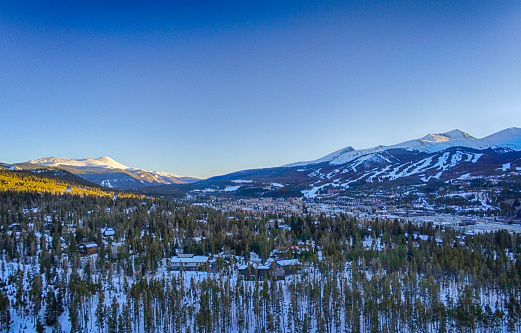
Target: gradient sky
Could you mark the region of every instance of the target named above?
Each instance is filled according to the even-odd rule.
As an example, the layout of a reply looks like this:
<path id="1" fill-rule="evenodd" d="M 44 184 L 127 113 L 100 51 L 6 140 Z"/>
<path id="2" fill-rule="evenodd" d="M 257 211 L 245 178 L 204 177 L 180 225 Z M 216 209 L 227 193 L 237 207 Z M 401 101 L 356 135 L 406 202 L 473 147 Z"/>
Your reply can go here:
<path id="1" fill-rule="evenodd" d="M 187 1 L 166 4 L 158 1 L 142 2 L 0 1 L 0 162 L 15 163 L 48 156 L 79 158 L 109 156 L 128 166 L 203 178 L 243 169 L 276 166 L 297 161 L 317 159 L 343 147 L 365 148 L 396 143 L 458 128 L 480 138 L 508 127 L 521 127 L 521 1 L 413 1 L 395 2 L 365 1 L 358 3 L 343 1 Z"/>

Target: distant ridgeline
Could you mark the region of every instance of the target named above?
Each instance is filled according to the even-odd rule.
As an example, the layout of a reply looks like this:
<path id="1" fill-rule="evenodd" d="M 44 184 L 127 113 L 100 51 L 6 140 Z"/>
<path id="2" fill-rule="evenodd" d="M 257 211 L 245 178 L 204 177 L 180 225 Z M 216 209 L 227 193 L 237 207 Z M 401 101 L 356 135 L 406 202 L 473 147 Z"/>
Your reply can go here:
<path id="1" fill-rule="evenodd" d="M 116 192 L 106 190 L 82 179 L 66 171 L 57 169 L 42 169 L 27 171 L 13 171 L 4 169 L 0 169 L 0 191 L 39 192 L 44 192 L 54 194 L 67 194 L 78 195 L 101 196 L 114 196 Z M 118 196 L 131 197 L 140 196 L 135 194 L 123 193 L 118 193 Z"/>

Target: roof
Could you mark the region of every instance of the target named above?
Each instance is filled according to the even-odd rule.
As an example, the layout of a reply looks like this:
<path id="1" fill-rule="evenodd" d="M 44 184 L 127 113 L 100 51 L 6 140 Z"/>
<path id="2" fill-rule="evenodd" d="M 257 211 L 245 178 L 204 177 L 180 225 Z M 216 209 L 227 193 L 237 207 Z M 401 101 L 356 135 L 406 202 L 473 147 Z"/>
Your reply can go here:
<path id="1" fill-rule="evenodd" d="M 278 264 L 282 266 L 295 265 L 299 263 L 298 259 L 289 259 L 285 260 L 278 260 L 277 263 Z"/>
<path id="2" fill-rule="evenodd" d="M 83 243 L 78 246 L 82 247 L 83 245 L 83 247 L 88 248 L 98 247 L 98 245 L 94 242 L 90 242 L 86 243 Z"/>
<path id="3" fill-rule="evenodd" d="M 169 260 L 173 263 L 204 263 L 208 262 L 209 258 L 210 257 L 204 256 L 194 256 L 190 258 L 182 257 L 173 257 Z"/>
<path id="4" fill-rule="evenodd" d="M 107 236 L 112 236 L 116 233 L 115 232 L 113 228 L 102 228 L 101 230 L 104 235 Z"/>

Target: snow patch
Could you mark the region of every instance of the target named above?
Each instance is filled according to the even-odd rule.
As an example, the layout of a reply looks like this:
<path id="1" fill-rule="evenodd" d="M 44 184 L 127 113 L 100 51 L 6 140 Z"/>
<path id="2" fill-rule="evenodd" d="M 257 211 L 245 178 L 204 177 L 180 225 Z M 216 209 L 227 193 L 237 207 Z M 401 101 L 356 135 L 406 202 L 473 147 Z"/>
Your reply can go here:
<path id="1" fill-rule="evenodd" d="M 110 180 L 104 180 L 99 184 L 102 186 L 108 187 L 109 188 L 113 188 L 112 183 L 111 185 Z"/>
<path id="2" fill-rule="evenodd" d="M 457 178 L 459 180 L 466 180 L 472 175 L 469 173 L 467 173 Z"/>
<path id="3" fill-rule="evenodd" d="M 225 186 L 227 187 L 223 190 L 226 192 L 231 192 L 235 191 L 241 187 L 240 185 L 236 186 Z"/>

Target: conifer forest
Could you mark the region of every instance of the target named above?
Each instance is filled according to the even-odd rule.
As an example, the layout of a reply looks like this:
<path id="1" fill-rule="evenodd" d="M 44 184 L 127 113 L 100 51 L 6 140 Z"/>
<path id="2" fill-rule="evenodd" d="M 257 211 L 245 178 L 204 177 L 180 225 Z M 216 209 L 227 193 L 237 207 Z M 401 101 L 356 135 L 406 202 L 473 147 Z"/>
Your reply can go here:
<path id="1" fill-rule="evenodd" d="M 332 216 L 307 214 L 286 216 L 254 216 L 243 212 L 227 213 L 187 202 L 139 195 L 88 191 L 77 193 L 63 189 L 54 191 L 11 187 L 0 190 L 0 331 L 25 332 L 377 332 L 519 332 L 521 328 L 521 235 L 503 230 L 469 235 L 448 226 L 409 223 L 396 219 L 361 219 L 342 215 Z M 188 255 L 207 260 L 195 269 L 177 267 L 174 260 Z M 259 273 L 262 267 L 270 270 L 282 261 L 290 262 L 281 276 Z M 244 274 L 245 268 L 258 270 L 256 274 Z M 96 244 L 93 252 L 86 244 Z"/>

